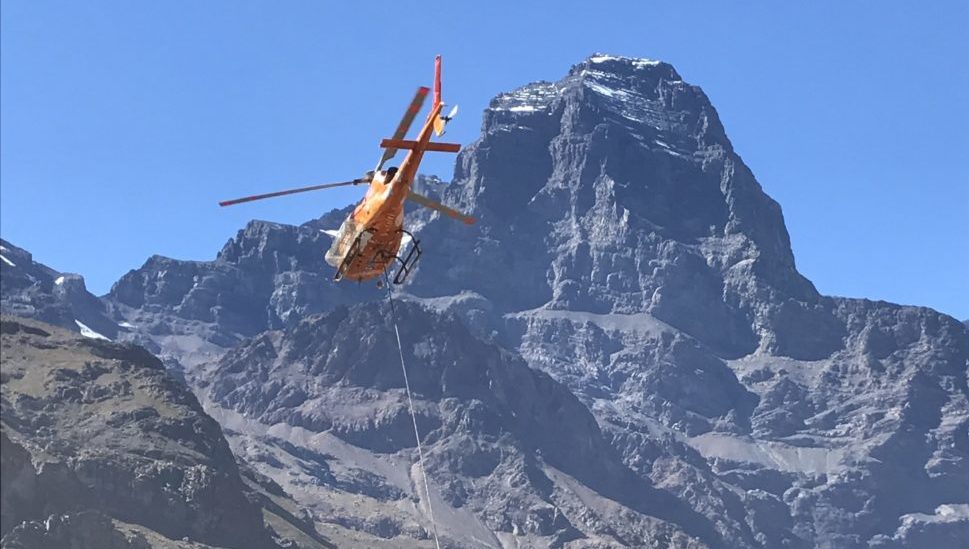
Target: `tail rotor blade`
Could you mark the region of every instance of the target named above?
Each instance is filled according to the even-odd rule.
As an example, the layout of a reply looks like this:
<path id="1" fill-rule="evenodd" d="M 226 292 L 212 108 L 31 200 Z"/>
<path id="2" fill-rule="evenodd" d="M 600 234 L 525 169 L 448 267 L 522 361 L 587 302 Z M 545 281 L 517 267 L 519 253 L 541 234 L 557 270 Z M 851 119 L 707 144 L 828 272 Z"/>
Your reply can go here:
<path id="1" fill-rule="evenodd" d="M 330 188 L 360 184 L 361 183 L 367 183 L 369 179 L 361 178 L 345 182 L 324 184 L 298 188 L 257 195 L 245 197 L 219 202 L 219 205 L 223 207 L 254 201 L 276 197 Z"/>
<path id="2" fill-rule="evenodd" d="M 441 136 L 445 133 L 446 126 L 453 118 L 457 114 L 458 106 L 454 105 L 451 109 L 447 115 L 440 114 L 434 122 L 434 128 L 436 135 Z"/>

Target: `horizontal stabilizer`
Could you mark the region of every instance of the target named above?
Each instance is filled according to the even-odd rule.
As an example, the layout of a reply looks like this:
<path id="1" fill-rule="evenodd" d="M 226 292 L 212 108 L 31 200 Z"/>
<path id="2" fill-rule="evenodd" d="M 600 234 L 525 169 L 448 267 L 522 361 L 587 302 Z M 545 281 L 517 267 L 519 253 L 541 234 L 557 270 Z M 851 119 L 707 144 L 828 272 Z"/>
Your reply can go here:
<path id="1" fill-rule="evenodd" d="M 380 144 L 381 148 L 396 149 L 402 149 L 411 150 L 417 148 L 418 141 L 395 139 L 383 139 Z M 441 143 L 429 142 L 425 149 L 426 151 L 447 152 L 455 153 L 460 151 L 461 145 L 453 143 Z"/>
<path id="2" fill-rule="evenodd" d="M 460 220 L 466 224 L 470 225 L 475 223 L 475 218 L 471 217 L 422 195 L 413 192 L 409 192 L 406 198 L 420 205 L 440 212 L 452 218 Z"/>
<path id="3" fill-rule="evenodd" d="M 340 231 L 339 230 L 331 229 L 322 229 L 321 232 L 331 237 L 332 238 L 336 238 L 340 235 Z"/>

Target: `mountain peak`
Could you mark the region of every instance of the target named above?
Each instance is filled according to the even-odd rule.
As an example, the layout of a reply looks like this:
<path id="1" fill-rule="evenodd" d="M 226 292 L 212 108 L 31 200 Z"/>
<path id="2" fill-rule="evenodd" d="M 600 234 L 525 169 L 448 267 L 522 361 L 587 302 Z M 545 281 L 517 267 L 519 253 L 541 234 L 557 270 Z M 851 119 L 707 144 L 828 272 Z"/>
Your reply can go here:
<path id="1" fill-rule="evenodd" d="M 750 320 L 764 315 L 761 302 L 790 298 L 808 308 L 819 298 L 814 286 L 797 272 L 780 206 L 766 194 L 732 146 L 711 101 L 699 87 L 685 82 L 670 64 L 655 60 L 595 54 L 576 64 L 557 82 L 535 82 L 496 97 L 485 112 L 482 137 L 461 152 L 447 199 L 479 217 L 482 241 L 466 242 L 479 237 L 446 225 L 434 241 L 456 241 L 454 253 L 479 246 L 496 252 L 464 259 L 467 269 L 450 267 L 436 276 L 432 293 L 469 290 L 498 299 L 507 298 L 512 309 L 541 306 L 601 313 L 649 313 L 730 354 L 749 352 L 760 346 L 780 352 L 814 356 L 805 344 L 768 340 L 765 317 L 751 330 Z M 507 265 L 521 293 L 507 291 L 507 284 L 474 275 L 474 271 L 488 272 L 494 264 Z M 823 354 L 838 342 L 836 335 L 829 335 L 829 344 L 812 353 Z M 441 284 L 450 277 L 455 284 Z"/>
<path id="2" fill-rule="evenodd" d="M 679 76 L 670 64 L 660 60 L 645 58 L 619 56 L 600 53 L 595 53 L 571 68 L 570 74 L 591 70 L 589 69 L 612 72 L 649 71 L 654 72 L 658 71 L 666 73 L 672 72 L 679 80 Z"/>
<path id="3" fill-rule="evenodd" d="M 588 134 L 599 125 L 606 124 L 630 135 L 646 148 L 655 149 L 666 155 L 699 158 L 732 153 L 733 149 L 713 105 L 700 87 L 685 82 L 673 66 L 666 62 L 645 58 L 624 57 L 597 53 L 572 66 L 563 78 L 555 82 L 541 81 L 531 83 L 494 98 L 485 113 L 483 129 L 485 133 L 527 125 L 547 127 L 559 133 Z"/>
<path id="4" fill-rule="evenodd" d="M 489 105 L 489 111 L 505 111 L 519 115 L 543 111 L 550 114 L 550 108 L 558 98 L 568 95 L 568 91 L 586 88 L 599 95 L 627 102 L 635 102 L 652 97 L 660 84 L 685 86 L 699 91 L 699 89 L 683 83 L 682 78 L 670 64 L 653 59 L 616 56 L 596 53 L 570 68 L 566 77 L 556 82 L 540 81 L 528 84 L 511 92 L 499 94 Z"/>

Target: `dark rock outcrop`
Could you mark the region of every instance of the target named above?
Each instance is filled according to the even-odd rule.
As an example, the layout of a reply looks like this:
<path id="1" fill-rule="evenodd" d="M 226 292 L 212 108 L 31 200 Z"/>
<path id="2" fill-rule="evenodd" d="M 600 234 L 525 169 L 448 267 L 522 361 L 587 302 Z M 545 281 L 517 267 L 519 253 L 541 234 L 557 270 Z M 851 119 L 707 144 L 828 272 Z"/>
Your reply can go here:
<path id="1" fill-rule="evenodd" d="M 152 549 L 145 537 L 140 535 L 129 535 L 115 527 L 111 519 L 96 511 L 84 511 L 74 514 L 52 515 L 43 521 L 29 521 L 19 524 L 9 533 L 3 537 L 2 544 L 5 549 Z"/>

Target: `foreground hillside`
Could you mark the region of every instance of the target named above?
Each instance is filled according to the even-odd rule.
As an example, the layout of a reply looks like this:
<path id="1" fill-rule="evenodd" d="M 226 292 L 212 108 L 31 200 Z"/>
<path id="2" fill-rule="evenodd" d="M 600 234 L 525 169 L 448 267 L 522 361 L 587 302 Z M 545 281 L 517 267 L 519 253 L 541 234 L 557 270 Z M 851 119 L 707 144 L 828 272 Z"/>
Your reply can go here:
<path id="1" fill-rule="evenodd" d="M 321 548 L 333 546 L 291 512 L 297 509 L 290 501 L 271 496 L 272 484 L 250 471 L 240 471 L 218 424 L 206 414 L 186 386 L 166 371 L 161 362 L 142 348 L 81 336 L 45 323 L 3 315 L 0 327 L 0 386 L 2 462 L 2 489 L 0 493 L 0 545 L 10 549 L 203 548 L 272 548 L 299 540 L 302 548 Z"/>
<path id="2" fill-rule="evenodd" d="M 60 535 L 47 519 L 52 515 L 70 531 L 66 536 L 86 535 L 126 539 L 134 547 L 144 540 L 121 525 L 141 525 L 173 539 L 189 537 L 211 545 L 243 548 L 273 545 L 262 525 L 261 510 L 246 499 L 238 469 L 217 423 L 207 416 L 191 393 L 166 372 L 160 361 L 142 349 L 74 335 L 49 325 L 4 316 L 2 323 L 2 360 L 3 530 L 5 545 L 35 540 L 44 547 L 46 537 Z M 90 524 L 93 533 L 76 533 L 70 524 Z"/>

